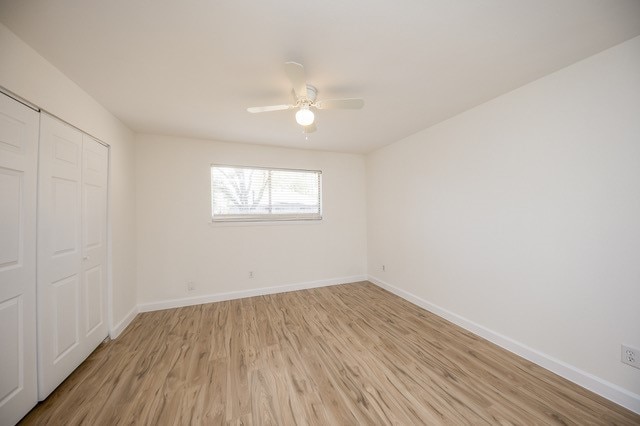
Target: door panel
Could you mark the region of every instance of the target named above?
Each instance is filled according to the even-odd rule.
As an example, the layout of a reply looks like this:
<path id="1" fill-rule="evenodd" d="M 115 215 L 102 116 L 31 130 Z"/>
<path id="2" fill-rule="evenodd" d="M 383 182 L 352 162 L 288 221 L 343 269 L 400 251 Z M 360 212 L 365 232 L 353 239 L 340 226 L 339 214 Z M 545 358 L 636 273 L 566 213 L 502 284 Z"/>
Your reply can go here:
<path id="1" fill-rule="evenodd" d="M 0 197 L 3 201 L 2 210 L 3 219 L 0 223 L 0 235 L 2 235 L 4 240 L 0 248 L 0 271 L 13 267 L 20 266 L 22 253 L 21 246 L 21 237 L 24 225 L 21 220 L 22 210 L 22 201 L 24 184 L 23 181 L 23 172 L 0 167 Z"/>
<path id="2" fill-rule="evenodd" d="M 39 185 L 38 252 L 39 365 L 39 399 L 43 400 L 107 337 L 106 310 L 106 256 L 108 148 L 81 132 L 43 113 L 41 120 Z"/>
<path id="3" fill-rule="evenodd" d="M 54 134 L 52 141 L 54 145 L 54 157 L 57 163 L 67 163 L 75 167 L 79 167 L 80 153 L 81 146 L 78 146 L 75 140 L 75 135 L 71 140 L 66 138 L 63 133 L 60 135 Z"/>
<path id="4" fill-rule="evenodd" d="M 0 94 L 0 307 L 0 424 L 15 424 L 37 403 L 36 356 L 36 198 L 38 133 L 38 113 L 3 94 Z"/>
<path id="5" fill-rule="evenodd" d="M 23 387 L 23 381 L 20 372 L 24 369 L 22 352 L 24 351 L 24 346 L 21 341 L 23 332 L 22 317 L 24 313 L 22 309 L 22 304 L 21 295 L 0 303 L 0 341 L 2 341 L 4 348 L 2 352 L 3 356 L 2 363 L 0 363 L 0 401 L 10 398 Z"/>
<path id="6" fill-rule="evenodd" d="M 51 177 L 52 197 L 51 201 L 52 213 L 51 229 L 52 235 L 52 255 L 56 257 L 68 254 L 77 253 L 79 238 L 78 234 L 80 230 L 78 224 L 80 219 L 77 213 L 79 205 L 78 195 L 79 183 L 75 181 L 56 177 Z"/>
<path id="7" fill-rule="evenodd" d="M 105 209 L 104 200 L 104 188 L 86 183 L 84 185 L 85 226 L 84 241 L 86 251 L 103 247 L 104 243 L 104 217 L 103 210 Z"/>
<path id="8" fill-rule="evenodd" d="M 85 293 L 86 297 L 85 302 L 87 315 L 85 332 L 88 336 L 104 323 L 103 302 L 103 295 L 104 284 L 102 281 L 102 265 L 98 265 L 86 271 L 84 280 L 85 286 Z"/>
<path id="9" fill-rule="evenodd" d="M 75 348 L 79 345 L 78 320 L 80 316 L 78 298 L 79 288 L 77 274 L 52 283 L 54 316 L 53 329 L 54 344 L 53 353 L 55 357 L 53 363 L 55 364 L 61 360 L 67 353 Z"/>
<path id="10" fill-rule="evenodd" d="M 106 320 L 107 280 L 107 196 L 108 174 L 108 148 L 84 134 L 83 145 L 83 209 L 82 213 L 83 221 L 83 244 L 82 249 L 83 255 L 82 268 L 83 272 L 86 334 L 87 344 L 91 351 L 108 336 L 108 329 Z"/>
<path id="11" fill-rule="evenodd" d="M 47 397 L 85 358 L 79 333 L 79 325 L 83 316 L 80 291 L 81 267 L 81 167 L 82 133 L 75 129 L 43 113 L 41 117 L 39 163 L 38 208 L 38 337 L 39 347 L 38 392 L 40 401 Z"/>

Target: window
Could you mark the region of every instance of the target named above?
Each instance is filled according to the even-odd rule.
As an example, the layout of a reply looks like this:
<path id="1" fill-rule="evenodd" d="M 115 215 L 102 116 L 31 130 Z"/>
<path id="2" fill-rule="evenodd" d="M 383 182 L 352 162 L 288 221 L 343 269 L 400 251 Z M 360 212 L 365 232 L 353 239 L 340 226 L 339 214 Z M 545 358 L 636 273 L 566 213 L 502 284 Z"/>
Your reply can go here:
<path id="1" fill-rule="evenodd" d="M 214 221 L 258 221 L 289 220 L 321 220 L 321 171 L 261 168 L 254 167 L 211 165 L 212 217 Z"/>

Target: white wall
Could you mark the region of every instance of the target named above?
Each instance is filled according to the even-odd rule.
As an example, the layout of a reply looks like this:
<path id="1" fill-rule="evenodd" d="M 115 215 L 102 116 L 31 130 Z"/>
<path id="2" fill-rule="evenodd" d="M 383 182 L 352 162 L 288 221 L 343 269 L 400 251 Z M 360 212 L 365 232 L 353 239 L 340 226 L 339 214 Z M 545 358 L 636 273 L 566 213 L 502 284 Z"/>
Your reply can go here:
<path id="1" fill-rule="evenodd" d="M 496 332 L 636 394 L 640 394 L 640 370 L 621 364 L 621 342 L 640 348 L 640 38 L 635 38 L 368 155 L 367 162 L 368 188 L 368 263 L 371 276 Z"/>
<path id="2" fill-rule="evenodd" d="M 183 298 L 253 290 L 268 287 L 289 285 L 362 276 L 366 273 L 365 172 L 364 156 L 358 155 L 299 150 L 139 134 L 136 141 L 136 171 L 138 228 L 138 299 L 141 304 Z M 282 223 L 276 225 L 252 224 L 211 224 L 210 167 L 211 163 L 323 170 L 323 221 L 298 224 Z M 195 281 L 196 291 L 187 292 L 186 281 Z M 249 271 L 254 271 L 255 278 L 249 279 Z"/>
<path id="3" fill-rule="evenodd" d="M 134 158 L 133 133 L 89 95 L 15 35 L 5 26 L 0 23 L 0 85 L 27 100 L 111 145 L 110 206 L 112 246 L 113 322 L 117 325 L 135 306 L 136 301 L 135 282 L 135 187 L 132 183 L 134 178 Z"/>

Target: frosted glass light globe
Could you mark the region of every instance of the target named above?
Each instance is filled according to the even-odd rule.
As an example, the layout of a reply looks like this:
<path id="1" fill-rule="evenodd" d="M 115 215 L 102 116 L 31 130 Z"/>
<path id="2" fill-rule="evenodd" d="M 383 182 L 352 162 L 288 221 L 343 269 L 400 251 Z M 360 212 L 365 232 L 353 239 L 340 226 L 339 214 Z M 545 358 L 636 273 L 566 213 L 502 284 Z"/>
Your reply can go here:
<path id="1" fill-rule="evenodd" d="M 314 114 L 311 110 L 306 107 L 305 107 L 298 109 L 300 110 L 295 113 L 296 120 L 299 125 L 306 126 L 311 125 L 314 121 Z"/>

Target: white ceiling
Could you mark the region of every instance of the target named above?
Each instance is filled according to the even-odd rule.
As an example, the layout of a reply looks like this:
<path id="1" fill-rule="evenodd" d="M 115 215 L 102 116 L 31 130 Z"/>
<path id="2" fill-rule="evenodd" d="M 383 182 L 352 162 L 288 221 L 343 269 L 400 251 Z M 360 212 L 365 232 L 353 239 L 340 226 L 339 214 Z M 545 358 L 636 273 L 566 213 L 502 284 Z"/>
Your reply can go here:
<path id="1" fill-rule="evenodd" d="M 515 88 L 640 34 L 640 0 L 348 0 L 145 0 L 0 0 L 0 20 L 135 131 L 272 145 L 350 152 L 367 152 L 393 142 Z M 250 106 L 289 103 L 291 88 L 283 70 L 284 61 L 297 61 L 305 65 L 309 82 L 318 88 L 318 98 L 364 97 L 364 110 L 321 111 L 317 114 L 319 130 L 306 141 L 290 110 L 252 115 L 245 111 Z"/>

